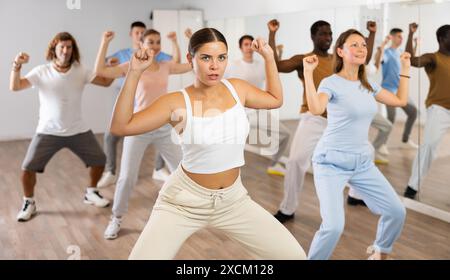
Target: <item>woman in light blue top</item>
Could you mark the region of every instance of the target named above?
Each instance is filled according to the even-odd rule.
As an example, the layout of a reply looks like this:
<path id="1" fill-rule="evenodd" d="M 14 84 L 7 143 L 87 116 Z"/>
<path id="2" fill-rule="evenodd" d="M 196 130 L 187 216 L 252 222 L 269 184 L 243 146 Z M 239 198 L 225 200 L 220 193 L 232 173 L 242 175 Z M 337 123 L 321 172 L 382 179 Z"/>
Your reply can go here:
<path id="1" fill-rule="evenodd" d="M 335 74 L 323 80 L 317 91 L 314 85 L 313 78 L 313 72 L 318 64 L 317 56 L 311 56 L 304 58 L 304 68 L 305 84 L 310 112 L 316 115 L 322 114 L 326 109 L 328 113 L 328 125 L 313 154 L 314 180 L 320 204 L 322 223 L 312 242 L 308 257 L 310 259 L 329 259 L 344 229 L 344 218 L 343 189 L 348 182 L 360 193 L 370 210 L 374 213 L 381 216 L 378 225 L 376 239 L 373 245 L 369 247 L 372 254 L 369 259 L 386 259 L 391 251 L 393 244 L 400 234 L 403 227 L 406 212 L 404 207 L 391 185 L 373 163 L 373 149 L 368 139 L 368 133 L 370 124 L 377 111 L 376 101 L 387 105 L 400 107 L 406 105 L 408 97 L 409 54 L 405 53 L 401 55 L 401 62 L 400 83 L 397 95 L 368 81 L 364 69 L 367 53 L 366 41 L 362 34 L 356 30 L 350 29 L 340 35 L 336 43 L 334 55 L 335 59 L 334 70 Z"/>

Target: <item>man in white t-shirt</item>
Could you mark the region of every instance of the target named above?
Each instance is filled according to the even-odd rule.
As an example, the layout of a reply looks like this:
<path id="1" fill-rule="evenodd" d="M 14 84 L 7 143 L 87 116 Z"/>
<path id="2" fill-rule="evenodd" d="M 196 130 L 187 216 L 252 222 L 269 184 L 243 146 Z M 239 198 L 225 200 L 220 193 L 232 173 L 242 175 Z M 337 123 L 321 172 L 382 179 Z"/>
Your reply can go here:
<path id="1" fill-rule="evenodd" d="M 36 212 L 36 204 L 34 198 L 34 190 L 36 183 L 36 173 L 43 173 L 48 162 L 61 149 L 68 148 L 80 158 L 90 169 L 90 184 L 84 196 L 84 203 L 106 208 L 110 202 L 100 195 L 96 187 L 104 169 L 106 158 L 94 135 L 82 118 L 81 109 L 82 95 L 85 85 L 89 83 L 102 86 L 110 86 L 113 80 L 98 77 L 91 71 L 83 67 L 80 63 L 80 53 L 75 39 L 68 32 L 61 32 L 56 35 L 49 44 L 46 57 L 49 63 L 35 67 L 23 78 L 20 73 L 22 65 L 28 63 L 30 57 L 25 53 L 19 53 L 15 58 L 10 77 L 10 90 L 18 91 L 33 87 L 38 88 L 40 105 L 39 120 L 36 132 L 30 144 L 22 166 L 22 181 L 24 193 L 24 200 L 23 205 L 17 217 L 17 221 L 28 221 Z"/>
<path id="2" fill-rule="evenodd" d="M 272 156 L 272 160 L 270 165 L 267 169 L 268 174 L 284 176 L 285 172 L 285 168 L 279 163 L 281 157 L 288 146 L 290 135 L 289 131 L 285 126 L 281 124 L 276 116 L 268 111 L 258 111 L 251 109 L 246 109 L 247 114 L 250 122 L 251 129 L 251 133 L 258 133 L 258 137 L 270 131 L 270 137 L 272 142 L 278 140 L 278 149 Z M 253 58 L 253 52 L 251 45 L 254 39 L 251 35 L 244 35 L 239 40 L 239 47 L 242 54 L 242 58 L 229 63 L 225 73 L 225 78 L 238 78 L 248 82 L 259 88 L 264 88 L 265 76 L 265 65 L 263 61 Z M 263 117 L 261 116 L 272 119 L 274 120 L 263 120 L 258 117 Z M 274 127 L 270 126 L 274 121 L 278 124 Z M 263 114 L 263 112 L 268 112 L 268 115 Z M 262 134 L 259 132 L 263 129 Z"/>

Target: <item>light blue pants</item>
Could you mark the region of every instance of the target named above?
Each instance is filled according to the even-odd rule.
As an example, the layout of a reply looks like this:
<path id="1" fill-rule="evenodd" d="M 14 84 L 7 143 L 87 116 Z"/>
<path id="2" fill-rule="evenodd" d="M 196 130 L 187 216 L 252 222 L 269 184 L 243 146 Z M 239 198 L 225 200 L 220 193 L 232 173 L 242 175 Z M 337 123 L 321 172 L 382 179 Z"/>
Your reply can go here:
<path id="1" fill-rule="evenodd" d="M 315 235 L 310 248 L 308 259 L 330 259 L 343 231 L 345 222 L 343 191 L 347 183 L 351 184 L 362 198 L 373 213 L 381 215 L 378 224 L 376 239 L 373 245 L 377 252 L 390 253 L 394 243 L 399 236 L 403 227 L 406 211 L 396 193 L 388 181 L 373 163 L 373 154 L 371 150 L 366 153 L 351 153 L 334 150 L 328 150 L 314 154 L 313 158 L 314 178 L 316 190 L 320 203 L 320 210 L 322 221 L 320 228 Z"/>

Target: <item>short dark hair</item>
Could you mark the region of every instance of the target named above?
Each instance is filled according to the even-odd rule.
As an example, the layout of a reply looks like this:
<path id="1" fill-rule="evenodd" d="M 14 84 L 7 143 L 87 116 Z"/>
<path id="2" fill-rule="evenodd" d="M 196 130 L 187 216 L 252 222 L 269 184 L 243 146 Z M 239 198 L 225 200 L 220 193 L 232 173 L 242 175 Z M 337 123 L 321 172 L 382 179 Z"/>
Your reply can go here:
<path id="1" fill-rule="evenodd" d="M 132 23 L 130 29 L 134 29 L 132 28 L 136 27 L 146 28 L 146 26 L 143 22 L 139 21 L 136 21 Z"/>
<path id="2" fill-rule="evenodd" d="M 450 25 L 446 24 L 438 28 L 436 32 L 437 39 L 439 43 L 441 42 L 441 38 L 446 37 L 450 30 Z"/>
<path id="3" fill-rule="evenodd" d="M 315 22 L 311 25 L 310 30 L 311 36 L 312 36 L 316 35 L 321 26 L 331 26 L 330 23 L 327 22 L 322 20 L 320 20 Z"/>
<path id="4" fill-rule="evenodd" d="M 195 32 L 190 39 L 188 47 L 189 54 L 193 57 L 198 50 L 200 48 L 205 44 L 212 42 L 220 42 L 224 43 L 228 51 L 228 46 L 225 38 L 223 34 L 216 29 L 212 28 L 204 28 Z"/>
<path id="5" fill-rule="evenodd" d="M 239 40 L 239 48 L 243 47 L 242 46 L 243 41 L 247 39 L 253 41 L 254 39 L 254 37 L 250 35 L 243 35 Z"/>
<path id="6" fill-rule="evenodd" d="M 146 37 L 150 35 L 159 35 L 160 37 L 160 32 L 154 29 L 150 29 L 146 30 L 143 34 L 141 38 L 142 43 Z"/>
<path id="7" fill-rule="evenodd" d="M 402 33 L 403 31 L 402 29 L 398 28 L 392 28 L 390 31 L 390 35 L 394 35 L 398 33 Z"/>

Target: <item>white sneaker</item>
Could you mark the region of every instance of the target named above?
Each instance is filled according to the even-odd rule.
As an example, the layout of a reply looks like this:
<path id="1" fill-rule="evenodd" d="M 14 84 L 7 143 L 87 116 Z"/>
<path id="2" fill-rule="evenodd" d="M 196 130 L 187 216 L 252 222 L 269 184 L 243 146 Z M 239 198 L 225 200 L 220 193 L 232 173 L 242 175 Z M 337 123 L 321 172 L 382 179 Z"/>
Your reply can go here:
<path id="1" fill-rule="evenodd" d="M 36 206 L 35 201 L 27 199 L 24 199 L 23 205 L 20 211 L 17 216 L 17 221 L 22 222 L 28 221 L 35 213 L 36 215 Z"/>
<path id="2" fill-rule="evenodd" d="M 102 174 L 102 176 L 97 185 L 99 188 L 103 188 L 113 184 L 116 182 L 117 176 L 118 175 L 114 175 L 111 171 L 107 171 Z"/>
<path id="3" fill-rule="evenodd" d="M 112 240 L 117 238 L 119 233 L 122 221 L 122 218 L 115 217 L 113 214 L 111 217 L 111 219 L 104 233 L 104 238 L 108 240 Z"/>
<path id="4" fill-rule="evenodd" d="M 385 156 L 389 155 L 389 151 L 386 144 L 384 144 L 376 151 L 378 152 L 382 155 L 386 155 Z"/>
<path id="5" fill-rule="evenodd" d="M 402 146 L 407 149 L 418 149 L 419 147 L 416 143 L 411 140 L 408 140 L 408 142 L 402 142 Z"/>
<path id="6" fill-rule="evenodd" d="M 379 152 L 375 152 L 375 157 L 374 162 L 377 164 L 388 164 L 389 162 L 389 160 L 384 156 L 380 153 Z"/>
<path id="7" fill-rule="evenodd" d="M 165 167 L 158 170 L 154 169 L 153 172 L 152 178 L 156 180 L 164 181 L 164 182 L 170 177 L 170 173 Z"/>
<path id="8" fill-rule="evenodd" d="M 97 207 L 103 208 L 109 206 L 110 202 L 110 201 L 102 197 L 97 190 L 90 190 L 88 189 L 85 194 L 84 201 L 85 204 L 95 205 Z"/>
<path id="9" fill-rule="evenodd" d="M 267 168 L 266 172 L 271 175 L 285 176 L 286 170 L 280 163 L 276 163 L 276 164 Z"/>

